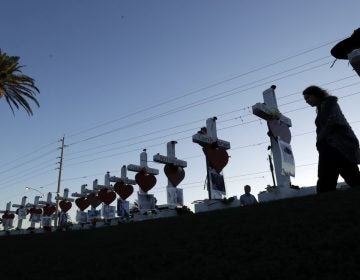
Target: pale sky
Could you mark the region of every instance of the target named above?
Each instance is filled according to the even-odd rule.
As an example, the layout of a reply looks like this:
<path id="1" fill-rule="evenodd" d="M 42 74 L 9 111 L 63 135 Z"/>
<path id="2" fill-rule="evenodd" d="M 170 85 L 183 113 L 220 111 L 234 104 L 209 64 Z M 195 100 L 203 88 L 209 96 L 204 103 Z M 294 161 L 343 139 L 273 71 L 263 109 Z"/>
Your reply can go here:
<path id="1" fill-rule="evenodd" d="M 169 0 L 95 1 L 1 0 L 1 27 L 0 46 L 3 52 L 21 57 L 24 73 L 34 78 L 41 92 L 38 98 L 41 108 L 33 106 L 34 116 L 30 117 L 22 110 L 11 113 L 5 100 L 0 100 L 2 123 L 0 170 L 0 210 L 4 209 L 7 202 L 18 203 L 25 194 L 31 203 L 37 192 L 24 190 L 26 186 L 38 189 L 44 193 L 56 191 L 58 171 L 59 141 L 65 134 L 64 167 L 60 189 L 69 188 L 71 192 L 79 192 L 82 184 L 92 185 L 94 178 L 102 184 L 106 170 L 119 177 L 121 166 L 139 163 L 139 155 L 143 148 L 147 148 L 149 161 L 157 153 L 166 154 L 166 142 L 177 139 L 176 156 L 188 162 L 185 179 L 178 187 L 184 189 L 185 204 L 190 207 L 193 201 L 207 198 L 208 194 L 204 187 L 206 173 L 205 160 L 199 145 L 192 143 L 192 137 L 209 117 L 217 116 L 218 137 L 231 143 L 229 164 L 224 168 L 227 197 L 241 195 L 245 184 L 252 185 L 252 192 L 256 195 L 272 182 L 267 159 L 269 142 L 266 123 L 250 113 L 251 106 L 262 101 L 262 92 L 273 84 L 277 85 L 276 91 L 280 111 L 292 120 L 292 144 L 296 165 L 296 176 L 291 182 L 302 187 L 316 184 L 317 154 L 315 147 L 314 108 L 308 107 L 302 99 L 302 90 L 312 84 L 321 85 L 340 98 L 339 103 L 356 134 L 360 135 L 358 106 L 360 98 L 360 80 L 346 61 L 338 61 L 330 68 L 334 59 L 329 54 L 336 42 L 350 35 L 359 25 L 360 1 L 309 1 L 211 0 L 181 1 Z M 159 204 L 166 203 L 166 177 L 160 164 L 149 162 L 149 166 L 160 170 L 157 185 L 148 192 L 154 194 Z M 136 196 L 132 195 L 128 201 L 133 202 Z M 133 178 L 135 173 L 129 172 L 128 177 Z"/>

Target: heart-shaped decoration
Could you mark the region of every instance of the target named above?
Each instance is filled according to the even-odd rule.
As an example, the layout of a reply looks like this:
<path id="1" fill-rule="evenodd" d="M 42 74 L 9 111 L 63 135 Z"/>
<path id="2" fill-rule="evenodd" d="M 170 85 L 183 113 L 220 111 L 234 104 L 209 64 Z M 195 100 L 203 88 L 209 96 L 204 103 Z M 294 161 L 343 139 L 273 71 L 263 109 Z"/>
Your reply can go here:
<path id="1" fill-rule="evenodd" d="M 140 172 L 136 174 L 135 179 L 135 180 L 142 190 L 146 193 L 152 188 L 155 186 L 157 180 L 155 176 L 153 174 L 143 173 L 145 172 Z"/>
<path id="2" fill-rule="evenodd" d="M 14 219 L 15 215 L 11 213 L 4 213 L 2 216 L 3 219 Z"/>
<path id="3" fill-rule="evenodd" d="M 47 205 L 43 207 L 43 215 L 46 216 L 51 216 L 54 212 L 55 214 L 56 208 L 55 206 L 54 206 Z"/>
<path id="4" fill-rule="evenodd" d="M 115 192 L 112 191 L 107 189 L 103 189 L 99 191 L 98 195 L 99 199 L 107 205 L 111 204 L 116 198 L 116 196 Z"/>
<path id="5" fill-rule="evenodd" d="M 179 166 L 176 166 L 172 164 L 166 164 L 164 167 L 164 171 L 168 179 L 174 187 L 178 186 L 180 182 L 184 179 L 185 175 L 185 172 L 183 168 Z"/>
<path id="6" fill-rule="evenodd" d="M 32 214 L 42 214 L 42 209 L 41 208 L 37 208 L 33 207 L 34 208 L 30 208 L 29 213 Z"/>
<path id="7" fill-rule="evenodd" d="M 102 202 L 99 198 L 95 193 L 92 193 L 87 196 L 87 199 L 92 207 L 93 208 L 95 208 L 101 204 Z"/>
<path id="8" fill-rule="evenodd" d="M 90 207 L 90 203 L 89 200 L 84 197 L 80 197 L 75 200 L 75 203 L 80 210 L 80 211 L 84 211 L 89 205 Z"/>
<path id="9" fill-rule="evenodd" d="M 213 147 L 209 145 L 204 147 L 203 150 L 206 157 L 209 162 L 211 167 L 215 169 L 217 173 L 220 173 L 227 164 L 228 162 L 229 157 L 227 151 L 223 149 L 221 149 L 217 147 Z"/>
<path id="10" fill-rule="evenodd" d="M 62 211 L 66 213 L 67 211 L 71 209 L 72 205 L 73 204 L 69 201 L 63 200 L 61 202 L 60 200 L 59 207 L 60 207 Z"/>
<path id="11" fill-rule="evenodd" d="M 124 184 L 123 182 L 117 182 L 116 184 L 115 182 L 114 188 L 115 192 L 119 195 L 122 200 L 126 200 L 133 192 L 134 189 L 132 185 L 128 184 Z"/>

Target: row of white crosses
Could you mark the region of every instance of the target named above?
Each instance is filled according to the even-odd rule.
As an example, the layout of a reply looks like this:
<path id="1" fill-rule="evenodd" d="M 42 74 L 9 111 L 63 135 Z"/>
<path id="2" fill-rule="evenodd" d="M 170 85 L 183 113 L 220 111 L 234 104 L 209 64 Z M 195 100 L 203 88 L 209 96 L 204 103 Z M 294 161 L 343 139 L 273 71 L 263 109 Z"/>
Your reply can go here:
<path id="1" fill-rule="evenodd" d="M 95 210 L 98 205 L 93 199 L 99 199 L 103 202 L 108 205 L 115 199 L 115 195 L 114 190 L 119 196 L 118 203 L 118 216 L 122 217 L 129 214 L 129 202 L 125 200 L 133 193 L 133 185 L 139 184 L 138 200 L 140 212 L 142 212 L 155 209 L 156 200 L 152 194 L 147 193 L 156 183 L 156 179 L 155 175 L 159 175 L 159 170 L 148 166 L 147 153 L 145 148 L 140 155 L 140 165 L 130 164 L 121 168 L 121 177 L 111 176 L 109 172 L 105 175 L 104 185 L 99 185 L 96 178 L 93 183 L 93 190 L 86 189 L 86 185 L 81 186 L 81 193 L 73 193 L 72 196 L 78 198 L 74 201 L 80 210 L 77 214 L 77 220 L 87 221 L 83 218 L 85 214 L 84 210 L 90 205 L 93 206 L 91 210 Z M 184 179 L 185 173 L 183 168 L 187 167 L 187 162 L 176 158 L 175 153 L 175 147 L 176 141 L 170 141 L 167 145 L 167 156 L 156 154 L 153 158 L 154 162 L 165 164 L 164 170 L 168 179 L 167 192 L 167 201 L 169 206 L 173 206 L 183 205 L 183 195 L 182 190 L 175 187 Z M 137 172 L 134 180 L 128 178 L 126 173 L 128 171 Z M 114 186 L 110 185 L 112 181 L 116 184 Z"/>
<path id="2" fill-rule="evenodd" d="M 115 192 L 120 196 L 119 200 L 125 204 L 126 204 L 126 198 L 130 196 L 133 191 L 132 184 L 136 184 L 135 180 L 131 180 L 126 177 L 126 166 L 123 166 L 121 170 L 121 177 L 110 176 L 110 172 L 106 172 L 104 179 L 104 185 L 99 185 L 97 179 L 94 180 L 92 190 L 87 189 L 85 184 L 81 186 L 81 193 L 73 193 L 72 196 L 77 198 L 75 202 L 79 209 L 77 212 L 77 221 L 81 224 L 92 222 L 94 223 L 101 218 L 101 214 L 107 220 L 115 219 L 115 207 L 110 205 L 116 198 Z M 102 213 L 96 209 L 102 202 Z M 91 205 L 91 209 L 86 213 L 85 210 Z M 111 186 L 111 182 L 115 182 L 115 186 Z"/>
<path id="3" fill-rule="evenodd" d="M 52 218 L 56 218 L 57 211 L 55 202 L 52 202 L 52 195 L 50 191 L 47 195 L 46 201 L 42 201 L 39 199 L 43 196 L 34 196 L 34 203 L 26 203 L 27 197 L 23 196 L 20 204 L 12 204 L 9 202 L 7 206 L 7 209 L 12 206 L 18 209 L 14 212 L 10 211 L 10 213 L 16 213 L 18 217 L 17 229 L 21 229 L 23 221 L 30 212 L 30 228 L 35 228 L 36 223 L 42 222 L 43 228 L 48 230 L 51 229 Z M 67 204 L 72 200 L 68 198 L 68 189 L 64 189 L 64 195 L 55 198 L 58 202 L 60 199 L 60 206 L 63 212 L 67 212 L 72 206 Z M 53 216 L 56 212 L 55 217 Z"/>
<path id="4" fill-rule="evenodd" d="M 153 195 L 147 193 L 156 183 L 156 179 L 155 175 L 159 175 L 159 170 L 148 166 L 146 148 L 140 155 L 140 165 L 130 164 L 121 168 L 121 177 L 110 176 L 109 171 L 105 176 L 104 185 L 98 185 L 97 179 L 93 181 L 93 190 L 88 190 L 84 184 L 81 188 L 81 193 L 73 193 L 72 196 L 78 198 L 75 202 L 82 213 L 90 204 L 92 210 L 96 210 L 96 207 L 102 202 L 96 194 L 102 195 L 103 201 L 107 201 L 108 206 L 114 199 L 113 189 L 119 194 L 121 202 L 125 202 L 127 197 L 131 195 L 133 191 L 132 185 L 139 184 L 138 201 L 140 210 L 144 211 L 149 210 L 153 210 L 155 206 L 155 199 Z M 261 118 L 267 120 L 269 126 L 271 139 L 271 148 L 274 160 L 277 183 L 279 187 L 289 188 L 291 185 L 289 175 L 294 176 L 294 163 L 290 143 L 291 136 L 288 127 L 291 127 L 291 120 L 281 114 L 278 110 L 274 89 L 276 88 L 273 86 L 263 92 L 264 103 L 258 103 L 253 106 L 253 113 Z M 230 142 L 218 139 L 217 135 L 216 122 L 217 118 L 213 117 L 206 120 L 206 127 L 201 130 L 192 137 L 193 141 L 203 147 L 203 150 L 206 157 L 207 179 L 207 184 L 209 195 L 209 199 L 218 199 L 226 195 L 225 185 L 222 170 L 226 166 L 229 157 L 226 150 L 230 149 Z M 165 164 L 164 171 L 168 178 L 167 191 L 167 201 L 168 205 L 183 205 L 183 197 L 182 190 L 175 187 L 183 180 L 185 173 L 183 168 L 187 167 L 187 162 L 176 158 L 175 153 L 175 147 L 176 141 L 172 141 L 167 144 L 167 155 L 165 156 L 159 154 L 154 155 L 153 160 L 158 163 Z M 13 205 L 13 207 L 19 207 L 19 209 L 32 207 L 34 211 L 44 204 L 52 206 L 51 197 L 51 193 L 46 202 L 39 202 L 39 196 L 36 196 L 33 204 L 26 204 L 26 197 L 23 197 L 21 205 Z M 74 200 L 68 198 L 68 190 L 65 188 L 63 197 L 56 197 L 57 203 L 60 199 L 63 203 L 62 212 L 66 213 L 70 209 L 69 202 Z M 136 172 L 135 180 L 129 179 L 126 175 L 126 170 Z M 31 222 L 32 228 L 38 220 L 34 218 Z M 18 228 L 21 228 L 22 219 L 18 219 Z M 110 182 L 115 182 L 115 187 L 111 186 Z"/>

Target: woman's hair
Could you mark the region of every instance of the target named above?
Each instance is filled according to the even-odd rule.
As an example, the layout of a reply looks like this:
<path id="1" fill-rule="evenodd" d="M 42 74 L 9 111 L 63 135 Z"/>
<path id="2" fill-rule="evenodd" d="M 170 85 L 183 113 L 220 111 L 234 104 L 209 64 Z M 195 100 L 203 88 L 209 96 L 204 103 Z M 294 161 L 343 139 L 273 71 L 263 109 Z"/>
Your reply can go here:
<path id="1" fill-rule="evenodd" d="M 303 91 L 303 95 L 313 95 L 317 97 L 321 100 L 323 100 L 329 96 L 329 94 L 326 90 L 321 88 L 313 85 L 308 87 Z"/>

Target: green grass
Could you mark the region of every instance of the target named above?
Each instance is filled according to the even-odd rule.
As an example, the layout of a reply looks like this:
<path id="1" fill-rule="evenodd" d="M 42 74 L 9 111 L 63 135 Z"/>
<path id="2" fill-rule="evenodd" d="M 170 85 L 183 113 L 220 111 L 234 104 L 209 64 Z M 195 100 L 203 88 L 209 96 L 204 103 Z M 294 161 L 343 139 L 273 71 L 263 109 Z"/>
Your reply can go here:
<path id="1" fill-rule="evenodd" d="M 360 188 L 312 196 L 265 203 L 245 208 L 236 208 L 199 214 L 140 222 L 90 230 L 35 235 L 9 236 L 0 238 L 1 258 L 1 279 L 170 279 L 175 277 L 185 279 L 332 279 L 360 279 Z"/>

